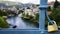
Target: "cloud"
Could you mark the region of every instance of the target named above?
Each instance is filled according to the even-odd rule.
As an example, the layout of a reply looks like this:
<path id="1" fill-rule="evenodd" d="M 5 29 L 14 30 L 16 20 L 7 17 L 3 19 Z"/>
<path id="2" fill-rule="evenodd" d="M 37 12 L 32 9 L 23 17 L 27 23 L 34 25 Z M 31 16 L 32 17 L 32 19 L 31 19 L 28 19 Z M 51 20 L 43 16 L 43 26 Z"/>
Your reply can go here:
<path id="1" fill-rule="evenodd" d="M 1 1 L 10 1 L 17 2 L 28 3 L 40 4 L 40 0 L 0 0 Z M 48 2 L 54 1 L 56 0 L 48 0 Z M 59 1 L 60 1 L 60 0 L 57 0 Z"/>
<path id="2" fill-rule="evenodd" d="M 1 1 L 8 1 L 19 2 L 26 3 L 30 3 L 39 4 L 40 0 L 0 0 Z"/>
<path id="3" fill-rule="evenodd" d="M 17 0 L 17 2 L 28 3 L 32 3 L 39 4 L 40 0 Z"/>
<path id="4" fill-rule="evenodd" d="M 48 2 L 54 1 L 56 0 L 48 0 Z"/>

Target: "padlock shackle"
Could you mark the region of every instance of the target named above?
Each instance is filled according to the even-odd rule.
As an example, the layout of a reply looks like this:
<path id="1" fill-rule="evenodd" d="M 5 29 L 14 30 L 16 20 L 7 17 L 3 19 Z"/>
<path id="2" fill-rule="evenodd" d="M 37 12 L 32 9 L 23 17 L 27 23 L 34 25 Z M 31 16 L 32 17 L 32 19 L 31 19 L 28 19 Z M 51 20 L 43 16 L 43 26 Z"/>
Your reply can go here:
<path id="1" fill-rule="evenodd" d="M 45 14 L 48 20 L 49 23 L 51 20 L 48 15 L 48 14 L 46 10 Z"/>
<path id="2" fill-rule="evenodd" d="M 51 20 L 48 15 L 47 11 L 46 10 L 45 14 L 47 18 L 48 22 L 48 24 L 51 23 Z"/>
<path id="3" fill-rule="evenodd" d="M 50 21 L 52 24 L 53 25 L 57 25 L 55 21 L 53 20 Z M 48 26 L 49 24 L 49 23 L 48 21 Z"/>

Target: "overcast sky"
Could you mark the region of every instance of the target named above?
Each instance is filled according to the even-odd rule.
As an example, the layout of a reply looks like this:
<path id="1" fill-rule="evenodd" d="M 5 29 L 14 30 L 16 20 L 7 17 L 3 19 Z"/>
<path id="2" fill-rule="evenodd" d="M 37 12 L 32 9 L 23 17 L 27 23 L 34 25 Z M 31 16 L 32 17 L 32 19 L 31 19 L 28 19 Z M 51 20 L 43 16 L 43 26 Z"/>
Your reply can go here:
<path id="1" fill-rule="evenodd" d="M 30 3 L 39 4 L 40 2 L 40 0 L 3 0 L 6 1 L 10 1 L 17 2 L 26 3 Z M 54 1 L 56 0 L 48 0 L 48 2 Z M 60 1 L 60 0 L 57 0 L 59 1 Z"/>

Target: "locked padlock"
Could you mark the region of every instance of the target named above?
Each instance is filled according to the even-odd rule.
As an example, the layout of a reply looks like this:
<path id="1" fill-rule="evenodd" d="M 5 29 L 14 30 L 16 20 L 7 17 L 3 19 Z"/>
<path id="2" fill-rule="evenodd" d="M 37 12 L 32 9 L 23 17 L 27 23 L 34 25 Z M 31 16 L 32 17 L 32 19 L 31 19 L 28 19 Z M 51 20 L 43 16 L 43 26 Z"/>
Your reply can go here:
<path id="1" fill-rule="evenodd" d="M 52 20 L 52 21 L 48 22 L 48 32 L 54 32 L 58 31 L 58 27 L 55 21 Z M 51 24 L 49 23 L 51 22 Z"/>

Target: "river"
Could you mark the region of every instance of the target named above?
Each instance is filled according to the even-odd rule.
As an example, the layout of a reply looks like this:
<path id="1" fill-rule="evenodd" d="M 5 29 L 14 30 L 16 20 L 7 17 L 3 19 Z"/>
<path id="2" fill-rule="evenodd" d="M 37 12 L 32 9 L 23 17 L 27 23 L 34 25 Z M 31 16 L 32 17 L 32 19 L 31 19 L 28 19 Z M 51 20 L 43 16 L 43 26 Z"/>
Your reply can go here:
<path id="1" fill-rule="evenodd" d="M 37 27 L 38 24 L 28 21 L 24 20 L 21 18 L 21 14 L 17 15 L 19 16 L 16 16 L 8 18 L 7 19 L 6 21 L 10 24 L 11 24 L 10 27 L 12 30 L 14 25 L 18 26 L 14 29 L 38 29 L 38 25 Z M 59 34 L 60 32 L 59 30 L 58 32 L 47 33 L 50 34 Z"/>
<path id="2" fill-rule="evenodd" d="M 21 16 L 22 14 L 17 15 L 19 16 L 14 16 L 13 18 L 13 16 L 9 18 L 8 17 L 6 21 L 7 21 L 10 25 L 11 23 L 10 28 L 13 28 L 14 25 L 18 26 L 15 28 L 18 29 L 34 29 L 38 28 L 36 23 L 35 23 L 28 21 L 22 19 Z"/>

